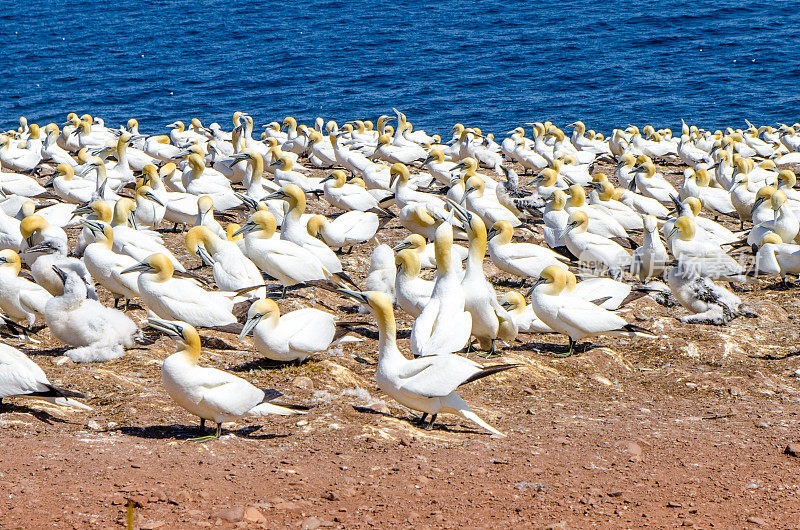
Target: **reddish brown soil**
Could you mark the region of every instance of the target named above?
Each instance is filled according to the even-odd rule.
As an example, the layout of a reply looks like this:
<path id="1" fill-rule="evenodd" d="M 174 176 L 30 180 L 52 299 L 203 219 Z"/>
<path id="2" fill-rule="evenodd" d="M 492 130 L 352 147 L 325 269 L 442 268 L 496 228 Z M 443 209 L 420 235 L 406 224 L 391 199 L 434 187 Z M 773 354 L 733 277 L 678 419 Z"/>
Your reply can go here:
<path id="1" fill-rule="evenodd" d="M 761 316 L 756 319 L 738 319 L 725 327 L 683 324 L 674 319 L 685 311 L 663 308 L 645 298 L 633 302 L 624 314 L 633 322 L 660 333 L 659 340 L 596 339 L 593 348 L 569 358 L 556 358 L 567 342 L 557 335 L 527 335 L 503 350 L 503 361 L 524 363 L 522 367 L 463 387 L 460 393 L 482 417 L 509 435 L 497 439 L 458 417 L 442 415 L 432 432 L 412 426 L 410 413 L 382 394 L 374 384 L 376 340 L 345 344 L 300 366 L 273 366 L 261 361 L 248 342 L 240 345 L 234 336 L 209 331 L 202 363 L 235 372 L 261 386 L 283 390 L 287 402 L 316 405 L 307 416 L 250 419 L 227 425 L 222 438 L 202 445 L 185 439 L 196 434 L 197 420 L 172 402 L 160 385 L 160 361 L 175 350 L 175 342 L 162 336 L 153 346 L 129 351 L 122 359 L 100 364 L 77 365 L 64 361 L 62 346 L 44 330 L 35 337 L 41 344 L 8 341 L 28 352 L 55 384 L 85 392 L 94 412 L 75 411 L 17 398 L 0 415 L 5 440 L 0 472 L 0 527 L 59 528 L 111 527 L 125 524 L 127 502 L 132 501 L 135 525 L 141 528 L 252 527 L 510 527 L 565 528 L 608 527 L 788 528 L 800 525 L 797 479 L 800 459 L 783 453 L 787 445 L 798 440 L 799 362 L 797 340 L 798 301 L 795 288 L 781 289 L 771 280 L 756 280 L 742 296 Z M 337 310 L 351 304 L 331 294 L 305 291 L 279 302 L 283 311 L 314 304 L 310 296 Z M 344 258 L 346 269 L 363 281 L 371 244 Z M 405 234 L 392 222 L 383 237 L 393 242 Z M 180 252 L 181 237 L 167 234 L 170 246 Z M 200 261 L 182 251 L 180 258 L 195 267 Z M 409 330 L 411 321 L 399 313 L 400 329 Z M 145 311 L 134 309 L 129 314 L 142 324 Z M 503 277 L 487 262 L 487 272 L 499 282 Z M 370 316 L 347 315 L 370 323 Z"/>

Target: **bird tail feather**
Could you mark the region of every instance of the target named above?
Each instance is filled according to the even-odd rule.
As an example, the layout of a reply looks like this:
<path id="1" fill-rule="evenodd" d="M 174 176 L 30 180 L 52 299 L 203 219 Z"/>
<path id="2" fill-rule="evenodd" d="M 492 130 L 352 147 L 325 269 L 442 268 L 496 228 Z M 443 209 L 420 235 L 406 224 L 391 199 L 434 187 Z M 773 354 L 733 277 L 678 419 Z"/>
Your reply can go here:
<path id="1" fill-rule="evenodd" d="M 481 427 L 491 432 L 492 433 L 502 437 L 507 437 L 507 435 L 501 432 L 487 423 L 483 420 L 476 414 L 470 409 L 466 408 L 467 409 L 461 409 L 458 411 L 461 416 L 472 421 Z"/>

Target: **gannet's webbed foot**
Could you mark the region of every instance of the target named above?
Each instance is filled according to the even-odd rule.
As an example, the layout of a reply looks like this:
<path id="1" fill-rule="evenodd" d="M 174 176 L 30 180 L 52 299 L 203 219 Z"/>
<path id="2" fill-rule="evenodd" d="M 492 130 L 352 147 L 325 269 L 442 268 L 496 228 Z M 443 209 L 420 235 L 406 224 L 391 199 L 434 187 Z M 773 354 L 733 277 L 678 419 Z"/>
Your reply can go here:
<path id="1" fill-rule="evenodd" d="M 202 436 L 188 439 L 189 441 L 198 442 L 202 443 L 220 438 L 221 434 L 221 423 L 217 423 L 217 427 L 215 433 L 212 435 Z M 203 427 L 204 429 L 204 424 Z"/>
<path id="2" fill-rule="evenodd" d="M 502 355 L 496 351 L 495 346 L 496 339 L 492 339 L 490 348 L 488 351 L 481 353 L 476 353 L 476 355 L 481 357 L 485 359 L 488 359 Z"/>
<path id="3" fill-rule="evenodd" d="M 574 352 L 575 344 L 576 346 L 576 341 L 574 340 L 570 337 L 568 337 L 569 343 L 568 351 L 566 353 L 562 354 L 554 352 L 555 357 L 564 357 L 564 358 L 572 356 Z"/>

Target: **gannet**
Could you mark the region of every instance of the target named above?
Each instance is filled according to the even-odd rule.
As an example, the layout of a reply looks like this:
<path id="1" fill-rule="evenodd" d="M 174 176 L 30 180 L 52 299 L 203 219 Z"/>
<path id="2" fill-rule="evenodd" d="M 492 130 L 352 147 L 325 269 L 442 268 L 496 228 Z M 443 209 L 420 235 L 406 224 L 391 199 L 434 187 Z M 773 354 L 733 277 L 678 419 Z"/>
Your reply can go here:
<path id="1" fill-rule="evenodd" d="M 166 255 L 156 253 L 141 262 L 122 271 L 123 274 L 136 271 L 141 272 L 137 280 L 137 284 L 140 297 L 150 310 L 160 317 L 175 320 L 180 320 L 199 327 L 226 327 L 237 323 L 237 319 L 232 313 L 235 303 L 241 300 L 235 293 L 223 291 L 206 291 L 195 279 L 174 277 L 174 269 Z"/>
<path id="2" fill-rule="evenodd" d="M 336 319 L 335 315 L 313 308 L 303 308 L 282 315 L 276 303 L 270 299 L 263 299 L 253 303 L 248 311 L 247 320 L 239 336 L 240 340 L 253 331 L 255 349 L 267 358 L 283 362 L 302 361 L 315 353 L 325 351 L 330 347 L 336 333 Z"/>
<path id="3" fill-rule="evenodd" d="M 577 341 L 596 335 L 602 335 L 637 337 L 654 337 L 652 333 L 642 328 L 628 323 L 621 317 L 613 313 L 579 297 L 564 292 L 567 285 L 567 272 L 558 267 L 548 266 L 542 273 L 530 291 L 533 309 L 537 316 L 553 330 L 568 336 L 569 342 L 569 349 L 566 355 L 571 355 Z"/>
<path id="4" fill-rule="evenodd" d="M 372 252 L 370 256 L 370 264 L 365 283 L 365 290 L 382 292 L 388 296 L 394 305 L 395 301 L 395 292 L 396 274 L 395 253 L 389 245 L 385 244 L 379 244 Z"/>
<path id="5" fill-rule="evenodd" d="M 18 323 L 24 323 L 30 330 L 36 320 L 37 316 L 44 316 L 46 304 L 53 297 L 49 292 L 37 284 L 18 276 L 21 269 L 21 262 L 18 254 L 10 249 L 0 250 L 0 309 L 14 321 Z"/>
<path id="6" fill-rule="evenodd" d="M 549 333 L 553 331 L 551 328 L 542 322 L 533 310 L 532 306 L 527 304 L 524 296 L 520 293 L 516 291 L 507 291 L 500 299 L 501 305 L 508 313 L 519 333 Z"/>
<path id="7" fill-rule="evenodd" d="M 617 278 L 630 267 L 631 257 L 627 250 L 617 243 L 606 237 L 588 231 L 589 219 L 584 211 L 577 210 L 570 214 L 565 230 L 564 241 L 569 250 L 581 263 L 595 268 L 601 265 L 609 270 L 611 276 Z"/>
<path id="8" fill-rule="evenodd" d="M 739 279 L 745 269 L 730 256 L 717 244 L 707 239 L 696 238 L 696 226 L 694 220 L 687 216 L 681 216 L 676 221 L 674 227 L 667 238 L 667 245 L 674 257 L 684 263 L 684 268 L 688 271 L 690 267 L 699 275 L 715 278 L 725 277 L 726 278 Z"/>
<path id="9" fill-rule="evenodd" d="M 92 410 L 92 408 L 72 398 L 86 398 L 81 393 L 52 385 L 41 368 L 24 354 L 17 349 L 0 342 L 0 405 L 3 398 L 17 396 L 34 398 L 63 406 L 70 406 L 86 410 Z"/>
<path id="10" fill-rule="evenodd" d="M 395 262 L 397 266 L 397 271 L 395 279 L 394 291 L 397 301 L 397 305 L 413 317 L 417 318 L 424 308 L 429 302 L 435 283 L 420 277 L 420 265 L 417 253 L 410 249 L 405 249 L 398 252 L 395 256 Z"/>
<path id="11" fill-rule="evenodd" d="M 64 353 L 74 362 L 100 362 L 122 357 L 125 349 L 134 346 L 134 337 L 138 330 L 133 321 L 118 310 L 105 307 L 97 301 L 86 298 L 87 292 L 85 282 L 72 270 L 63 270 L 54 265 L 54 269 L 64 283 L 63 294 L 52 298 L 47 303 L 45 309 L 45 320 L 53 336 L 73 348 Z"/>
<path id="12" fill-rule="evenodd" d="M 430 269 L 436 269 L 435 247 L 434 243 L 428 243 L 424 237 L 418 234 L 411 234 L 393 248 L 394 252 L 398 252 L 405 249 L 410 249 L 416 252 L 420 263 L 420 267 Z M 451 247 L 451 257 L 454 267 L 460 268 L 460 263 L 464 261 L 468 254 L 468 249 L 460 245 L 453 244 Z M 435 231 L 435 225 L 432 231 L 432 236 Z"/>
<path id="13" fill-rule="evenodd" d="M 189 252 L 197 255 L 207 265 L 211 266 L 214 279 L 218 287 L 224 291 L 235 291 L 251 287 L 262 286 L 249 292 L 250 296 L 261 298 L 266 297 L 266 289 L 263 285 L 263 278 L 257 266 L 248 258 L 244 254 L 236 243 L 221 238 L 208 228 L 204 226 L 195 226 L 188 231 L 185 238 L 185 246 Z"/>
<path id="14" fill-rule="evenodd" d="M 306 229 L 311 236 L 320 238 L 327 245 L 331 247 L 341 249 L 346 246 L 350 247 L 350 252 L 355 245 L 367 242 L 374 237 L 379 227 L 380 221 L 377 215 L 371 212 L 349 211 L 331 220 L 321 215 L 315 215 L 311 217 L 306 225 Z"/>
<path id="15" fill-rule="evenodd" d="M 652 277 L 660 277 L 665 269 L 669 258 L 666 248 L 658 232 L 658 226 L 656 218 L 652 215 L 648 215 L 643 218 L 643 224 L 644 232 L 642 245 L 634 250 L 630 270 L 631 274 L 638 276 L 641 281 L 645 281 Z"/>
<path id="16" fill-rule="evenodd" d="M 206 420 L 215 421 L 217 428 L 214 435 L 194 438 L 193 441 L 206 441 L 220 437 L 222 423 L 234 421 L 246 415 L 264 416 L 271 414 L 288 415 L 305 413 L 268 402 L 282 395 L 278 391 L 260 389 L 245 380 L 234 375 L 211 367 L 203 367 L 198 365 L 201 349 L 200 338 L 195 328 L 183 322 L 172 322 L 150 317 L 149 322 L 150 326 L 177 338 L 181 346 L 180 350 L 165 359 L 161 370 L 162 382 L 166 391 L 177 404 L 191 413 L 200 417 L 200 429 L 203 434 Z"/>
<path id="17" fill-rule="evenodd" d="M 285 287 L 312 280 L 324 280 L 331 274 L 312 253 L 293 242 L 274 237 L 277 225 L 274 216 L 267 211 L 258 211 L 252 215 L 246 224 L 236 232 L 245 234 L 246 255 L 264 272 L 281 282 Z"/>
<path id="18" fill-rule="evenodd" d="M 698 275 L 694 266 L 684 267 L 681 259 L 679 265 L 670 269 L 665 275 L 666 280 L 675 299 L 693 314 L 679 317 L 682 322 L 724 325 L 737 316 L 757 317 L 756 315 L 744 305 L 739 297 L 706 277 Z"/>
<path id="19" fill-rule="evenodd" d="M 454 354 L 436 354 L 412 360 L 406 359 L 396 346 L 396 325 L 391 302 L 385 294 L 373 291 L 361 292 L 342 290 L 345 295 L 367 305 L 377 320 L 379 332 L 378 363 L 376 374 L 376 381 L 380 389 L 399 403 L 413 410 L 424 412 L 419 425 L 424 422 L 428 414 L 432 415 L 429 429 L 439 413 L 450 413 L 459 415 L 474 422 L 483 428 L 499 436 L 506 436 L 485 422 L 476 415 L 456 392 L 458 387 L 469 382 L 518 366 L 511 364 L 503 364 L 484 367 L 473 361 Z"/>
<path id="20" fill-rule="evenodd" d="M 411 334 L 411 349 L 415 356 L 424 356 L 455 352 L 467 345 L 472 329 L 472 316 L 465 308 L 465 295 L 461 283 L 461 264 L 454 265 L 451 257 L 453 238 L 453 232 L 450 223 L 444 222 L 437 227 L 434 240 L 437 269 L 436 278 L 430 301 L 414 322 Z"/>
<path id="21" fill-rule="evenodd" d="M 334 207 L 345 211 L 354 210 L 367 211 L 378 207 L 378 200 L 363 187 L 353 184 L 346 183 L 346 176 L 344 172 L 340 170 L 334 170 L 330 175 L 322 180 L 324 193 L 323 198 Z"/>
<path id="22" fill-rule="evenodd" d="M 543 269 L 551 264 L 566 269 L 569 259 L 547 248 L 531 243 L 513 243 L 513 227 L 505 219 L 495 222 L 487 235 L 489 256 L 497 267 L 505 272 L 526 279 L 530 277 L 537 278 Z"/>
<path id="23" fill-rule="evenodd" d="M 85 248 L 82 259 L 92 278 L 108 290 L 115 299 L 115 307 L 117 307 L 119 299 L 123 298 L 127 301 L 139 296 L 138 287 L 138 275 L 134 273 L 121 274 L 123 270 L 135 266 L 138 262 L 133 258 L 125 254 L 120 254 L 113 251 L 113 228 L 107 223 L 96 220 L 85 220 L 81 223 L 89 229 L 93 236 L 94 241 L 89 243 Z"/>

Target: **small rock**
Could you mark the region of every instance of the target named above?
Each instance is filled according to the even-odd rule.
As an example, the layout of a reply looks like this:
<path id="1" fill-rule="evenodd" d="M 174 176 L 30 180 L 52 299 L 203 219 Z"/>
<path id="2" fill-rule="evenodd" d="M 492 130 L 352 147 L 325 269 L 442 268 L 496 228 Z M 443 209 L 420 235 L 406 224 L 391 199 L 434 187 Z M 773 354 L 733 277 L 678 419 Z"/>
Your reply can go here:
<path id="1" fill-rule="evenodd" d="M 312 516 L 305 519 L 301 523 L 300 528 L 303 530 L 315 530 L 321 526 L 322 522 L 317 518 Z"/>
<path id="2" fill-rule="evenodd" d="M 159 528 L 165 525 L 165 521 L 142 521 L 138 527 L 142 530 L 154 530 Z"/>
<path id="3" fill-rule="evenodd" d="M 728 389 L 728 392 L 733 396 L 738 396 L 743 395 L 743 391 L 738 387 L 737 386 L 733 386 Z"/>
<path id="4" fill-rule="evenodd" d="M 544 527 L 544 530 L 562 530 L 567 528 L 566 523 L 566 521 L 559 521 L 561 522 L 552 523 Z"/>
<path id="5" fill-rule="evenodd" d="M 787 445 L 783 453 L 794 457 L 800 457 L 800 443 L 791 443 Z"/>
<path id="6" fill-rule="evenodd" d="M 106 430 L 111 430 L 117 427 L 119 425 L 115 422 L 108 422 L 108 423 L 106 426 Z"/>
<path id="7" fill-rule="evenodd" d="M 288 502 L 283 502 L 275 504 L 275 509 L 284 510 L 291 510 L 299 508 L 298 504 L 290 501 L 286 501 Z"/>
<path id="8" fill-rule="evenodd" d="M 637 442 L 629 441 L 622 441 L 617 444 L 622 450 L 630 455 L 630 461 L 634 462 L 638 462 L 642 460 L 642 448 Z"/>
<path id="9" fill-rule="evenodd" d="M 338 501 L 342 499 L 333 491 L 327 491 L 321 495 L 322 498 L 331 501 Z"/>
<path id="10" fill-rule="evenodd" d="M 303 376 L 298 376 L 293 379 L 292 384 L 294 387 L 309 390 L 313 390 L 314 386 L 313 382 L 309 377 Z"/>
<path id="11" fill-rule="evenodd" d="M 755 427 L 760 428 L 768 428 L 769 426 L 770 425 L 766 422 L 762 421 L 759 421 L 755 423 Z"/>
<path id="12" fill-rule="evenodd" d="M 595 374 L 590 377 L 597 382 L 605 386 L 611 386 L 612 382 L 607 378 L 599 374 Z"/>
<path id="13" fill-rule="evenodd" d="M 674 501 L 670 501 L 667 503 L 667 507 L 674 508 L 681 508 L 682 506 L 682 504 L 678 502 Z"/>
<path id="14" fill-rule="evenodd" d="M 749 516 L 746 520 L 746 522 L 758 525 L 759 526 L 767 526 L 767 522 L 764 518 L 757 516 Z"/>
<path id="15" fill-rule="evenodd" d="M 233 523 L 241 521 L 243 519 L 245 511 L 243 507 L 235 507 L 233 508 L 229 508 L 218 510 L 212 513 L 209 518 L 212 519 L 221 519 L 228 522 Z"/>
<path id="16" fill-rule="evenodd" d="M 367 408 L 376 412 L 383 414 L 389 414 L 389 409 L 387 405 L 381 401 L 377 401 L 368 405 Z"/>
<path id="17" fill-rule="evenodd" d="M 299 427 L 305 426 L 308 425 L 309 422 L 306 420 L 299 420 L 301 421 L 297 421 L 295 425 Z"/>
<path id="18" fill-rule="evenodd" d="M 103 430 L 103 426 L 101 422 L 95 419 L 90 419 L 85 425 L 86 428 L 92 430 Z"/>
<path id="19" fill-rule="evenodd" d="M 257 523 L 266 522 L 266 518 L 259 510 L 254 507 L 250 506 L 250 507 L 245 508 L 243 516 L 243 521 L 247 521 Z"/>

